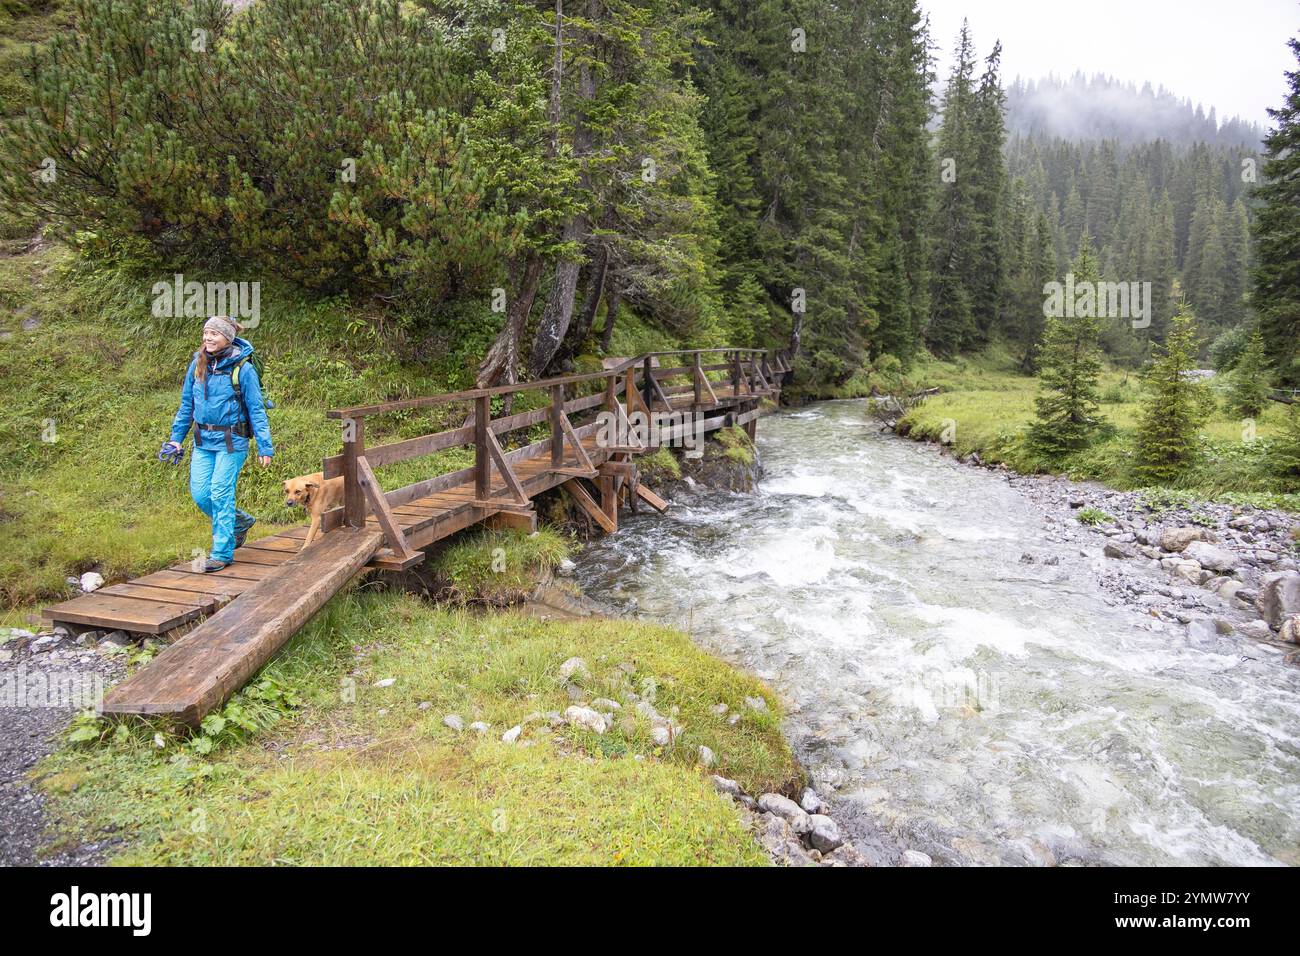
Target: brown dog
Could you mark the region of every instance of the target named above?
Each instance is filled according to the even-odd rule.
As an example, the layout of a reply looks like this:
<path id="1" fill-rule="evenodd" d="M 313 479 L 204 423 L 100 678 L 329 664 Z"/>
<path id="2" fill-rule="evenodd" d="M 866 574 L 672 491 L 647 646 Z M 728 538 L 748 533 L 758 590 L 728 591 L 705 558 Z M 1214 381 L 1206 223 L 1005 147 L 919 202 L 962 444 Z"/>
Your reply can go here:
<path id="1" fill-rule="evenodd" d="M 321 518 L 324 513 L 342 504 L 344 493 L 344 479 L 340 477 L 325 481 L 322 471 L 314 474 L 299 477 L 284 481 L 286 505 L 307 507 L 311 515 L 311 523 L 303 547 L 310 545 L 321 533 L 320 528 Z"/>

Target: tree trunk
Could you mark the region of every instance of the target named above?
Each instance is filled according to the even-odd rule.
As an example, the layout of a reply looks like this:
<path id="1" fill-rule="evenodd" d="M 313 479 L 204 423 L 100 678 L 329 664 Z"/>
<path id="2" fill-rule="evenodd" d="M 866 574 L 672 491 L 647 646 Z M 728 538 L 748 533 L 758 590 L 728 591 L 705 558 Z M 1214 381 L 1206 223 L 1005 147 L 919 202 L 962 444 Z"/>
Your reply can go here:
<path id="1" fill-rule="evenodd" d="M 585 342 L 590 334 L 605 287 L 609 255 L 608 248 L 603 242 L 596 251 L 590 271 L 582 309 L 577 322 L 572 325 L 564 341 L 552 360 L 548 370 L 553 374 L 557 373 L 560 366 L 580 353 Z"/>
<path id="2" fill-rule="evenodd" d="M 606 317 L 601 336 L 601 353 L 607 355 L 611 349 L 612 337 L 618 310 L 621 303 L 621 293 L 616 281 L 608 281 L 609 289 L 606 299 Z"/>
<path id="3" fill-rule="evenodd" d="M 530 254 L 524 264 L 514 297 L 508 305 L 506 322 L 480 365 L 475 384 L 475 388 L 486 388 L 498 384 L 515 384 L 518 378 L 517 374 L 520 356 L 520 342 L 536 293 L 543 265 L 542 261 L 536 254 Z M 508 394 L 505 398 L 505 413 L 509 415 L 513 396 Z"/>

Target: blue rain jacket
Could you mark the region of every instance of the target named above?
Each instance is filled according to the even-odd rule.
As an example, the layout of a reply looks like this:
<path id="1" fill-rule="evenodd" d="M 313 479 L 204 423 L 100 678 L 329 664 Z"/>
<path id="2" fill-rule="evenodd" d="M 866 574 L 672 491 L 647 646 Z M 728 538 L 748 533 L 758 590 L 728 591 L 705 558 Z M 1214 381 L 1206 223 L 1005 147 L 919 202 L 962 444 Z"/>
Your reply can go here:
<path id="1" fill-rule="evenodd" d="M 180 405 L 173 422 L 170 440 L 181 444 L 194 422 L 211 425 L 236 425 L 245 420 L 244 408 L 235 396 L 230 373 L 238 361 L 252 356 L 255 347 L 247 340 L 237 337 L 229 349 L 214 362 L 209 359 L 207 379 L 200 384 L 195 378 L 196 358 L 191 361 L 183 385 Z M 251 361 L 246 361 L 240 370 L 240 387 L 260 456 L 274 456 L 273 445 L 260 381 Z M 199 448 L 226 451 L 226 435 L 221 431 L 200 429 Z M 236 452 L 249 450 L 249 439 L 231 433 L 232 449 Z"/>

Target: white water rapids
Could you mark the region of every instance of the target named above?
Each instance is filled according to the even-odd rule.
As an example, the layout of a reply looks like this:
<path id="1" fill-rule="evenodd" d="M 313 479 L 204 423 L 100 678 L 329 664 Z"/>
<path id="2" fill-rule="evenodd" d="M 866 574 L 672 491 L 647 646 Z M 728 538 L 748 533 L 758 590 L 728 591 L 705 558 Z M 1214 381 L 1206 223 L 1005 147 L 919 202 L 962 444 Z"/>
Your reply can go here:
<path id="1" fill-rule="evenodd" d="M 1107 604 L 1088 560 L 1075 547 L 1047 542 L 1042 512 L 996 474 L 958 466 L 926 446 L 878 435 L 864 402 L 832 402 L 764 418 L 757 429 L 765 476 L 756 495 L 705 494 L 676 503 L 667 515 L 630 517 L 619 534 L 591 546 L 578 559 L 578 580 L 593 599 L 691 632 L 700 645 L 766 679 L 792 706 L 786 730 L 819 789 L 834 796 L 856 838 L 882 834 L 892 846 L 920 849 L 942 864 L 1300 864 L 1300 668 L 1251 657 L 1249 640 L 1234 635 L 1207 647 L 1141 628 L 1137 613 Z M 1024 552 L 1060 555 L 1059 565 L 1020 563 Z"/>

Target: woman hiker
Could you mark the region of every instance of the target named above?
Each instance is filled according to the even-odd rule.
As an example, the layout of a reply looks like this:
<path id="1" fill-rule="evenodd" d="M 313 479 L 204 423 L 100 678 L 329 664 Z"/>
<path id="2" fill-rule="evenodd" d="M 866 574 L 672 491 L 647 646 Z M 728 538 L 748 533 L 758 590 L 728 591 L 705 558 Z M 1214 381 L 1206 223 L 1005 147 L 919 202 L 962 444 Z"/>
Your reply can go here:
<path id="1" fill-rule="evenodd" d="M 209 317 L 203 328 L 202 346 L 193 356 L 183 384 L 180 405 L 173 422 L 170 440 L 164 447 L 178 452 L 189 429 L 196 431 L 190 475 L 190 495 L 201 510 L 211 518 L 213 540 L 210 554 L 201 568 L 205 572 L 219 571 L 232 562 L 234 549 L 240 547 L 256 519 L 235 506 L 237 477 L 249 452 L 249 435 L 256 437 L 260 465 L 268 466 L 274 453 L 259 375 L 250 359 L 254 351 L 253 345 L 237 335 L 243 328 L 227 316 Z"/>

